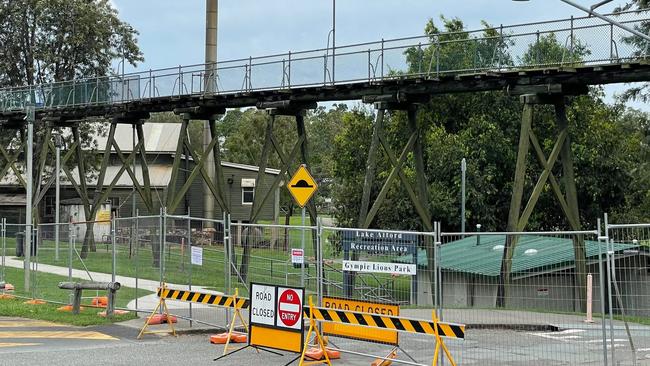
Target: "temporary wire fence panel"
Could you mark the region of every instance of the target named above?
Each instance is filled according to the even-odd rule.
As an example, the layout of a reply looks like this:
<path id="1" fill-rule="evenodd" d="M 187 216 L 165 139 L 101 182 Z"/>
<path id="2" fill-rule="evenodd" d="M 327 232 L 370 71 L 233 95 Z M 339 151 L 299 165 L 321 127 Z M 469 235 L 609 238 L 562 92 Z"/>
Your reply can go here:
<path id="1" fill-rule="evenodd" d="M 230 273 L 233 287 L 238 287 L 242 296 L 248 296 L 248 283 L 253 282 L 280 284 L 291 286 L 304 286 L 307 294 L 316 294 L 318 288 L 316 278 L 317 265 L 316 260 L 317 244 L 315 232 L 317 228 L 307 226 L 265 225 L 232 223 L 230 227 L 232 248 L 232 264 Z M 299 252 L 294 250 L 302 251 L 302 256 L 298 256 Z"/>
<path id="2" fill-rule="evenodd" d="M 21 278 L 14 283 L 17 294 L 27 297 L 42 297 L 50 301 L 69 302 L 69 293 L 57 289 L 51 278 L 102 281 L 118 280 L 126 288 L 134 288 L 127 307 L 150 312 L 158 301 L 155 291 L 164 282 L 177 289 L 219 295 L 232 295 L 237 288 L 241 297 L 248 297 L 248 284 L 253 281 L 290 286 L 304 286 L 307 294 L 318 298 L 342 298 L 341 304 L 355 305 L 354 300 L 400 305 L 400 316 L 429 320 L 434 309 L 442 321 L 467 324 L 466 343 L 449 345 L 456 359 L 462 363 L 474 361 L 477 352 L 488 352 L 491 359 L 505 363 L 519 363 L 533 360 L 554 363 L 602 362 L 604 357 L 626 365 L 650 355 L 650 290 L 648 268 L 649 224 L 609 224 L 603 236 L 594 231 L 568 231 L 513 233 L 434 233 L 311 226 L 231 223 L 227 220 L 211 220 L 163 214 L 159 215 L 112 219 L 107 228 L 101 228 L 102 222 L 60 223 L 58 233 L 54 224 L 40 224 L 33 231 L 32 271 L 29 287 L 25 288 Z M 170 308 L 184 320 L 223 328 L 233 314 L 227 309 L 170 300 Z M 21 268 L 26 225 L 7 223 L 1 232 L 3 260 Z M 407 358 L 426 361 L 431 350 L 409 334 L 400 334 L 399 344 Z M 344 349 L 358 349 L 360 340 L 332 337 L 333 344 Z M 371 354 L 386 355 L 387 345 L 379 343 L 367 346 Z M 88 298 L 103 294 L 90 291 L 83 295 Z M 516 339 L 516 347 L 503 339 Z M 468 345 L 479 345 L 478 351 Z"/>
<path id="3" fill-rule="evenodd" d="M 650 245 L 650 224 L 610 224 L 607 228 L 609 259 L 609 267 L 612 273 L 611 282 L 606 289 L 611 295 L 611 317 L 613 321 L 612 328 L 613 332 L 609 336 L 609 341 L 615 345 L 613 356 L 615 360 L 623 365 L 633 365 L 635 360 L 647 359 L 650 355 L 650 279 L 648 249 Z M 609 317 L 610 303 L 606 306 Z M 620 247 L 625 247 L 625 250 L 615 250 Z"/>
<path id="4" fill-rule="evenodd" d="M 423 299 L 418 299 L 420 291 L 427 291 L 423 288 L 418 288 L 416 257 L 420 254 L 425 243 L 433 241 L 433 234 L 412 232 L 383 230 L 372 230 L 325 227 L 321 237 L 323 255 L 324 277 L 324 295 L 347 298 L 405 305 L 417 305 Z"/>
<path id="5" fill-rule="evenodd" d="M 399 306 L 399 315 L 409 314 L 425 319 L 432 319 L 433 298 L 430 294 L 431 283 L 426 269 L 417 265 L 416 259 L 426 245 L 434 243 L 434 233 L 424 233 L 404 231 L 359 229 L 335 227 L 323 227 L 320 239 L 323 261 L 323 300 L 320 306 L 341 310 L 374 312 L 385 315 L 395 306 Z M 365 354 L 381 357 L 386 356 L 392 348 L 388 343 L 395 341 L 389 337 L 378 337 L 377 329 L 357 327 L 352 335 L 344 338 L 332 335 L 338 331 L 330 332 L 330 339 L 339 349 L 355 352 L 363 348 Z M 433 340 L 405 333 L 397 336 L 398 359 L 418 363 L 430 363 L 433 356 L 433 345 L 424 347 L 422 343 Z M 457 352 L 463 344 L 451 344 L 452 352 Z M 372 303 L 391 305 L 373 305 Z"/>
<path id="6" fill-rule="evenodd" d="M 506 363 L 529 361 L 532 353 L 541 361 L 575 363 L 584 361 L 586 356 L 602 361 L 602 330 L 601 283 L 606 250 L 604 244 L 598 241 L 596 232 L 578 232 L 526 233 L 441 233 L 441 244 L 436 250 L 437 276 L 440 280 L 438 287 L 442 319 L 465 323 L 469 329 L 467 340 L 481 339 L 484 347 L 493 349 L 498 360 Z M 508 336 L 520 340 L 521 346 L 513 347 L 505 341 L 488 336 L 493 329 L 499 329 Z M 592 322 L 587 322 L 587 293 L 591 299 Z M 576 260 L 575 252 L 580 252 L 583 247 L 586 261 Z"/>

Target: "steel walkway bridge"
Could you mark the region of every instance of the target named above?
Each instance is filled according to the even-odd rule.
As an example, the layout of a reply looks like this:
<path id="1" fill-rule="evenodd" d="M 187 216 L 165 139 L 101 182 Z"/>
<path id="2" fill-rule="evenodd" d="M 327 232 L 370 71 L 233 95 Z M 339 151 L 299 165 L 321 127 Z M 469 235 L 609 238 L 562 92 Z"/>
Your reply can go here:
<path id="1" fill-rule="evenodd" d="M 35 104 L 39 114 L 59 114 L 79 117 L 109 115 L 117 111 L 170 111 L 176 108 L 201 106 L 238 107 L 254 106 L 261 102 L 288 100 L 310 102 L 361 99 L 367 96 L 401 93 L 431 94 L 503 90 L 514 95 L 550 91 L 567 91 L 589 85 L 641 81 L 648 80 L 648 45 L 623 30 L 594 17 L 582 17 L 453 33 L 447 33 L 378 41 L 344 46 L 224 61 L 208 65 L 202 64 L 32 86 L 0 89 L 0 116 L 9 117 L 21 113 L 28 104 Z M 609 16 L 630 27 L 638 27 L 650 20 L 650 13 L 634 11 Z M 559 54 L 542 54 L 548 37 L 552 37 L 562 46 Z"/>
<path id="2" fill-rule="evenodd" d="M 83 201 L 86 218 L 95 217 L 100 204 L 106 201 L 120 176 L 127 173 L 149 211 L 155 212 L 151 191 L 142 126 L 153 112 L 172 111 L 182 116 L 183 121 L 170 181 L 161 204 L 169 213 L 182 212 L 181 201 L 195 179 L 201 177 L 223 212 L 229 212 L 215 120 L 228 108 L 254 106 L 269 110 L 264 143 L 259 161 L 258 185 L 262 185 L 270 154 L 276 153 L 282 162 L 272 186 L 276 186 L 300 163 L 308 164 L 308 147 L 304 118 L 305 112 L 323 101 L 358 100 L 374 104 L 377 112 L 365 168 L 365 177 L 358 222 L 360 228 L 370 227 L 392 184 L 399 181 L 405 189 L 422 222 L 423 230 L 434 231 L 429 202 L 421 133 L 416 124 L 417 106 L 429 101 L 432 95 L 465 92 L 501 91 L 513 96 L 520 96 L 523 106 L 516 166 L 507 230 L 514 233 L 524 230 L 541 194 L 549 183 L 572 231 L 581 230 L 571 145 L 565 108 L 565 96 L 587 93 L 590 85 L 650 81 L 650 65 L 647 42 L 596 17 L 573 18 L 455 33 L 444 33 L 242 59 L 188 66 L 22 87 L 0 89 L 0 124 L 4 132 L 14 128 L 14 142 L 0 149 L 0 178 L 12 169 L 19 178 L 21 170 L 15 165 L 24 157 L 26 116 L 44 129 L 33 161 L 38 161 L 34 208 L 42 200 L 55 178 L 43 182 L 45 163 L 55 151 L 52 130 L 66 128 L 72 129 L 73 140 L 63 158 L 63 171 Z M 110 119 L 110 127 L 96 186 L 89 190 L 78 125 L 96 117 Z M 535 105 L 552 105 L 556 112 L 557 137 L 551 152 L 545 151 L 536 137 L 532 123 Z M 383 131 L 385 111 L 402 110 L 408 114 L 406 129 L 411 135 L 398 152 L 385 139 Z M 297 139 L 291 151 L 283 151 L 274 136 L 274 122 L 277 115 L 295 116 Z M 186 130 L 190 120 L 209 120 L 211 142 L 204 151 L 194 151 Z M 114 131 L 118 123 L 130 123 L 137 134 L 137 143 L 130 154 L 122 153 Z M 608 15 L 620 23 L 636 29 L 644 29 L 650 21 L 650 14 L 645 10 Z M 505 284 L 509 283 L 511 261 L 516 241 L 515 237 L 506 244 L 497 302 L 503 307 Z M 382 148 L 393 168 L 380 191 L 372 196 L 378 156 Z M 524 200 L 528 154 L 532 150 L 542 169 L 529 198 Z M 113 182 L 103 182 L 112 149 L 117 152 L 122 166 Z M 577 273 L 586 273 L 584 240 L 578 236 L 574 240 Z M 249 221 L 256 222 L 262 207 L 273 195 L 255 194 Z M 576 291 L 585 300 L 585 276 L 576 276 Z M 189 174 L 180 173 L 183 157 L 191 157 L 193 165 Z M 413 164 L 416 179 L 409 179 L 402 169 L 408 164 Z M 209 172 L 206 162 L 210 154 L 214 155 L 214 175 Z M 554 176 L 553 167 L 560 161 L 563 180 Z M 132 166 L 137 161 L 142 171 L 142 179 L 138 180 Z M 318 214 L 312 202 L 308 207 L 311 220 Z M 92 223 L 88 223 L 86 241 L 92 241 Z M 428 261 L 434 261 L 434 252 L 427 252 Z M 29 180 L 18 179 L 27 190 Z M 73 163 L 79 174 L 72 174 Z"/>

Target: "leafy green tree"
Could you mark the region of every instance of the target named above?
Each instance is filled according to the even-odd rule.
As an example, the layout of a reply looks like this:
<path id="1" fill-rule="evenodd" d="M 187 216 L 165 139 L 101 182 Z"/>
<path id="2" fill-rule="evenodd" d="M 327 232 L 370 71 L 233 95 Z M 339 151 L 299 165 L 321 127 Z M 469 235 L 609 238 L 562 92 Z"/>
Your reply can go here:
<path id="1" fill-rule="evenodd" d="M 554 32 L 538 36 L 537 40 L 529 46 L 527 50 L 521 58 L 520 64 L 533 66 L 540 65 L 555 65 L 560 64 L 565 65 L 572 64 L 576 65 L 580 64 L 584 57 L 590 55 L 591 53 L 587 46 L 577 39 L 572 40 L 571 44 L 566 46 L 562 45 L 558 40 Z"/>
<path id="2" fill-rule="evenodd" d="M 650 100 L 650 83 L 643 83 L 626 90 L 621 96 L 622 101 L 639 100 L 645 102 Z M 648 41 L 635 35 L 631 35 L 624 37 L 623 41 L 628 44 L 633 46 L 636 50 L 633 55 L 637 57 L 647 57 L 650 50 L 648 46 Z M 614 12 L 621 12 L 633 10 L 641 11 L 650 8 L 650 1 L 646 0 L 630 0 L 622 6 L 616 8 Z M 646 35 L 650 35 L 650 21 L 645 21 L 638 24 L 634 25 L 634 29 Z"/>
<path id="3" fill-rule="evenodd" d="M 0 2 L 0 47 L 3 51 L 3 56 L 0 60 L 0 85 L 13 87 L 70 80 L 76 78 L 105 76 L 111 74 L 111 62 L 119 58 L 134 65 L 144 59 L 136 40 L 137 32 L 129 25 L 119 19 L 117 11 L 108 0 L 12 0 Z M 84 123 L 79 126 L 82 145 L 85 149 L 96 149 L 95 143 L 90 136 L 104 133 L 104 123 Z M 38 161 L 42 148 L 46 146 L 44 125 L 39 123 L 35 126 L 34 157 L 34 166 L 38 168 Z M 82 247 L 82 257 L 86 256 L 89 249 L 94 250 L 91 227 Z M 92 168 L 98 163 L 97 154 L 86 154 L 89 175 L 93 175 Z M 72 144 L 70 134 L 66 134 L 66 147 Z M 5 147 L 13 136 L 3 136 Z M 70 167 L 76 165 L 76 157 L 69 162 Z M 40 186 L 36 180 L 34 187 Z M 91 209 L 86 207 L 87 212 Z"/>

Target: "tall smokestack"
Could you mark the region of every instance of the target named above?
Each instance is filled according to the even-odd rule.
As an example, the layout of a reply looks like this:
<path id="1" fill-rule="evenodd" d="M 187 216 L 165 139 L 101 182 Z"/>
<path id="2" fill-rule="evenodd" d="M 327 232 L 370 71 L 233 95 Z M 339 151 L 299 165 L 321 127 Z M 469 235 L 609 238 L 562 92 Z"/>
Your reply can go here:
<path id="1" fill-rule="evenodd" d="M 205 61 L 206 65 L 205 76 L 205 92 L 212 93 L 216 91 L 217 38 L 218 16 L 218 0 L 206 0 L 206 29 L 205 52 Z M 208 219 L 215 219 L 215 201 L 208 185 L 204 182 L 203 189 L 204 217 Z M 204 121 L 203 136 L 203 151 L 207 150 L 211 141 L 210 126 L 214 121 Z M 214 154 L 210 152 L 205 163 L 208 174 L 216 184 L 214 160 Z M 206 222 L 208 227 L 213 227 L 212 222 Z"/>

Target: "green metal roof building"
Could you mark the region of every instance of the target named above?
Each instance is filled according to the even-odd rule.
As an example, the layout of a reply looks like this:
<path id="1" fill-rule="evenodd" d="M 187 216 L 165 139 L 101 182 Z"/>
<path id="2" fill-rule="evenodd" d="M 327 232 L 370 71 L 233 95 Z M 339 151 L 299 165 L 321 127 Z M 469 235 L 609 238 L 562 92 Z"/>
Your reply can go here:
<path id="1" fill-rule="evenodd" d="M 569 237 L 558 237 L 535 235 L 519 235 L 512 263 L 512 279 L 505 305 L 509 308 L 533 310 L 537 309 L 572 312 L 579 309 L 576 299 L 573 240 Z M 506 235 L 485 234 L 481 235 L 471 234 L 471 236 L 442 244 L 439 250 L 439 261 L 442 274 L 442 301 L 445 307 L 473 307 L 490 308 L 495 307 L 498 283 Z M 648 276 L 648 251 L 639 245 L 627 243 L 617 243 L 612 245 L 616 259 L 617 277 L 621 282 L 624 301 L 632 301 L 636 304 L 623 304 L 630 309 L 647 309 L 650 314 L 650 276 Z M 599 309 L 600 294 L 599 253 L 605 261 L 606 251 L 605 244 L 590 240 L 585 240 L 587 267 L 593 278 L 593 309 Z M 418 287 L 426 285 L 430 279 L 426 251 L 420 248 L 417 255 L 418 271 Z M 402 256 L 393 258 L 394 262 L 413 263 L 412 256 Z M 625 292 L 634 296 L 626 296 Z"/>

